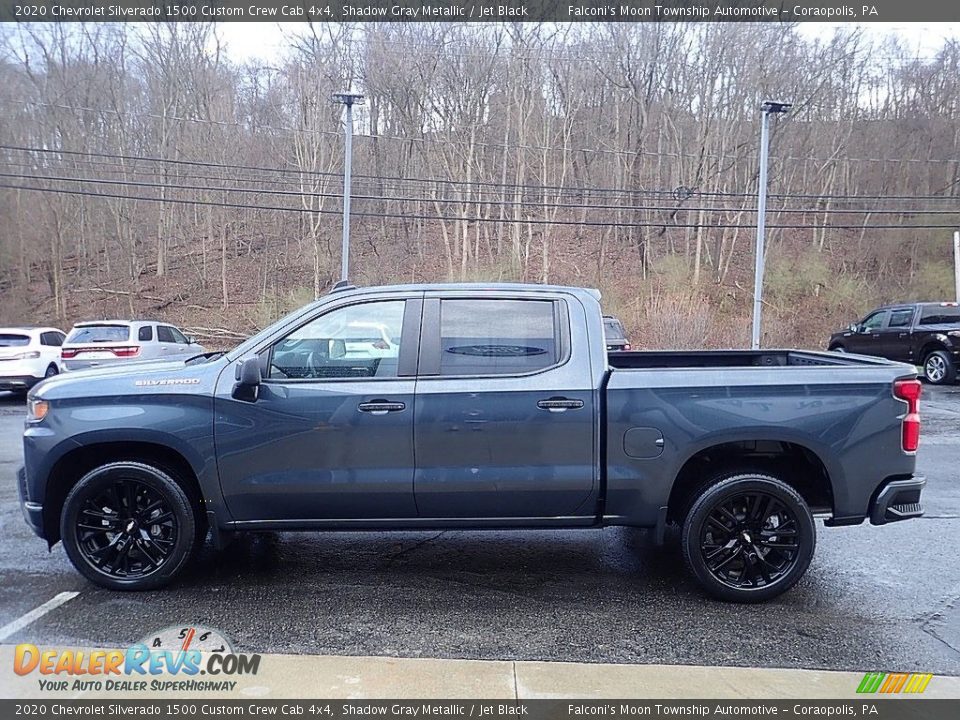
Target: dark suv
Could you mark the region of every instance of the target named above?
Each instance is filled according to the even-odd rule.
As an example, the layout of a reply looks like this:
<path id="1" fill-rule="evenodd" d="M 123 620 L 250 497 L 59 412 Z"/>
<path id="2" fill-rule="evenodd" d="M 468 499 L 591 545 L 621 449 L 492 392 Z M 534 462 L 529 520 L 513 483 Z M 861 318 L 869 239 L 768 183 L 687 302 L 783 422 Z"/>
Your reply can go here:
<path id="1" fill-rule="evenodd" d="M 631 345 L 626 336 L 625 330 L 620 320 L 613 316 L 603 315 L 603 324 L 607 351 L 627 351 L 631 350 Z"/>
<path id="2" fill-rule="evenodd" d="M 828 350 L 876 356 L 922 366 L 927 380 L 933 384 L 947 384 L 955 381 L 960 360 L 960 304 L 953 302 L 927 302 L 885 306 L 872 311 L 862 320 L 831 336 L 828 345 Z"/>

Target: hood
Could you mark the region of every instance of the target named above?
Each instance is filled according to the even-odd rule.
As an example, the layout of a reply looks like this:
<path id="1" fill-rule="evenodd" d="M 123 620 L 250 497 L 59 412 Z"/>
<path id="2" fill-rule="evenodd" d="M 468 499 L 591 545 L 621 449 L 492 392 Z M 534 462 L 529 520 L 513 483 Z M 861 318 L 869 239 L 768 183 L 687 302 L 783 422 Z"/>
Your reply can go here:
<path id="1" fill-rule="evenodd" d="M 146 392 L 168 392 L 187 389 L 204 384 L 205 380 L 219 372 L 225 364 L 223 357 L 204 362 L 195 362 L 188 364 L 182 360 L 168 360 L 133 362 L 75 371 L 69 371 L 43 381 L 33 388 L 31 395 L 50 399 L 77 398 L 110 395 L 128 395 Z"/>

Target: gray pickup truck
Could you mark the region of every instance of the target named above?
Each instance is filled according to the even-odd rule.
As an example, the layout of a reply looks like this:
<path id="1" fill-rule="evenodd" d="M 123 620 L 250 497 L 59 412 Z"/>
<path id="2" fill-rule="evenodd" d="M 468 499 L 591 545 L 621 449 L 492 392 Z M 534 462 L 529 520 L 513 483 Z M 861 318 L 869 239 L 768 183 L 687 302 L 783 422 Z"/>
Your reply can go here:
<path id="1" fill-rule="evenodd" d="M 649 528 L 661 543 L 668 525 L 679 526 L 685 560 L 703 588 L 720 599 L 750 602 L 773 598 L 799 581 L 815 552 L 815 514 L 829 525 L 882 524 L 920 516 L 923 479 L 914 474 L 919 431 L 919 382 L 912 366 L 858 356 L 789 350 L 607 353 L 598 292 L 584 289 L 523 285 L 423 285 L 360 289 L 345 287 L 284 318 L 228 353 L 207 354 L 182 362 L 80 372 L 43 381 L 29 394 L 19 486 L 25 520 L 51 547 L 60 539 L 77 570 L 94 582 L 112 589 L 157 589 L 180 573 L 208 534 L 222 548 L 236 531 L 480 528 L 597 528 L 616 525 Z"/>

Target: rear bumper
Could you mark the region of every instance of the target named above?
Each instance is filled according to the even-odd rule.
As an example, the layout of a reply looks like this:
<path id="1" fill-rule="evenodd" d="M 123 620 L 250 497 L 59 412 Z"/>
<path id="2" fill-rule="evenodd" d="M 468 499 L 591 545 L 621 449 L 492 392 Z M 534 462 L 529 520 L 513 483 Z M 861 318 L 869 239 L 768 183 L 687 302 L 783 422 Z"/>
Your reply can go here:
<path id="1" fill-rule="evenodd" d="M 29 501 L 27 493 L 26 471 L 24 467 L 20 467 L 17 473 L 17 483 L 21 509 L 26 522 L 37 536 L 43 538 L 43 509 L 41 504 Z"/>
<path id="2" fill-rule="evenodd" d="M 6 391 L 10 390 L 17 391 L 23 391 L 28 390 L 43 379 L 42 377 L 36 377 L 29 375 L 22 375 L 18 376 L 0 376 L 0 391 Z"/>
<path id="3" fill-rule="evenodd" d="M 887 482 L 881 486 L 870 507 L 870 522 L 874 525 L 881 525 L 922 516 L 924 512 L 920 502 L 920 496 L 926 481 L 923 476 L 914 476 L 909 478 L 893 480 Z"/>

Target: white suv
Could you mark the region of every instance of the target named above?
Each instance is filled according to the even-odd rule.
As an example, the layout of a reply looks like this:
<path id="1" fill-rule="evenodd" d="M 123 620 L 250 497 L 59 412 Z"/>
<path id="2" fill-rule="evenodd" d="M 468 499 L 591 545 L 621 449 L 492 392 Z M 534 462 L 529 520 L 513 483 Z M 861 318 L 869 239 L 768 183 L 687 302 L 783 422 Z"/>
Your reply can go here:
<path id="1" fill-rule="evenodd" d="M 62 369 L 60 353 L 65 336 L 63 332 L 55 328 L 45 327 L 16 327 L 12 328 L 0 328 L 0 390 L 9 390 L 19 393 L 24 393 L 41 380 L 59 373 Z"/>
<path id="2" fill-rule="evenodd" d="M 107 320 L 77 323 L 70 332 L 60 352 L 64 369 L 73 371 L 139 361 L 185 360 L 205 352 L 204 348 L 172 325 L 150 321 Z"/>

